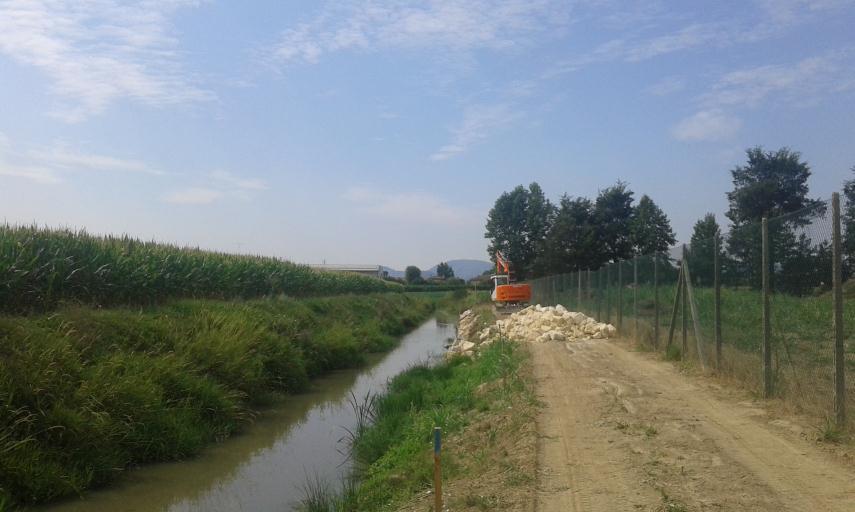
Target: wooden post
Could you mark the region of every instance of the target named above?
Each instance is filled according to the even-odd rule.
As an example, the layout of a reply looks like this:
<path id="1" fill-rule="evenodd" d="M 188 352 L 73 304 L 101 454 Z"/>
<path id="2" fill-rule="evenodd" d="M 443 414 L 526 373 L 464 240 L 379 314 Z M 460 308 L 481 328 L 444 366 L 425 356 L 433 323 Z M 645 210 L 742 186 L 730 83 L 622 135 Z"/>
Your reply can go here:
<path id="1" fill-rule="evenodd" d="M 684 257 L 683 262 L 686 288 L 688 301 L 693 323 L 693 329 L 696 341 L 696 346 L 702 370 L 706 369 L 705 353 L 699 319 L 693 293 L 689 262 L 687 257 Z"/>
<path id="2" fill-rule="evenodd" d="M 682 361 L 687 359 L 688 344 L 687 339 L 687 323 L 688 319 L 687 310 L 686 275 L 684 271 L 681 272 L 682 278 L 681 307 L 680 311 L 681 317 L 681 357 Z M 684 243 L 682 246 L 682 253 L 681 270 L 685 269 L 684 265 L 687 253 L 686 246 Z"/>
<path id="3" fill-rule="evenodd" d="M 623 317 L 623 278 L 622 273 L 623 261 L 619 261 L 617 264 L 618 272 L 617 295 L 617 330 L 619 335 L 623 336 L 623 329 L 622 325 Z"/>
<path id="4" fill-rule="evenodd" d="M 435 427 L 434 430 L 434 510 L 438 512 L 442 511 L 443 506 L 442 491 L 441 462 L 441 431 L 440 427 Z"/>
<path id="5" fill-rule="evenodd" d="M 681 295 L 683 274 L 681 266 L 678 272 L 678 279 L 676 285 L 676 289 L 670 324 L 669 327 L 669 333 L 666 348 L 671 346 L 673 342 L 673 338 L 675 329 L 678 309 L 680 302 Z"/>
<path id="6" fill-rule="evenodd" d="M 720 235 L 717 231 L 714 241 L 714 330 L 716 357 L 716 367 L 720 372 L 722 361 L 722 347 L 721 324 L 721 284 L 720 273 L 721 269 L 720 250 Z"/>
<path id="7" fill-rule="evenodd" d="M 634 327 L 634 334 L 635 342 L 639 343 L 639 324 L 638 301 L 638 255 L 633 260 L 633 305 Z"/>
<path id="8" fill-rule="evenodd" d="M 659 299 L 658 276 L 658 254 L 654 254 L 653 258 L 654 268 L 653 281 L 654 279 L 654 332 L 653 343 L 654 349 L 658 348 L 659 334 L 660 327 L 659 324 Z"/>
<path id="9" fill-rule="evenodd" d="M 844 429 L 846 423 L 845 370 L 844 336 L 843 321 L 842 266 L 841 231 L 840 201 L 839 193 L 832 193 L 832 209 L 833 239 L 832 243 L 833 257 L 832 277 L 833 285 L 833 303 L 834 355 L 835 375 L 834 408 L 837 426 Z"/>
<path id="10" fill-rule="evenodd" d="M 768 219 L 763 216 L 761 227 L 762 261 L 762 318 L 763 340 L 763 371 L 764 393 L 765 398 L 771 397 L 773 392 L 772 369 L 771 336 L 770 309 L 769 243 L 768 234 Z"/>

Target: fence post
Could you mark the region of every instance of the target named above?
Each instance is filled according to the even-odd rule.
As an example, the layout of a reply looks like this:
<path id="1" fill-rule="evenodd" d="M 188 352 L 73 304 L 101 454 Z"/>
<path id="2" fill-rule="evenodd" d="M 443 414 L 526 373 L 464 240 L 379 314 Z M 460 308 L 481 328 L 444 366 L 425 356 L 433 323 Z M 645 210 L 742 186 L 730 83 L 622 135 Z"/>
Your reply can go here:
<path id="1" fill-rule="evenodd" d="M 582 271 L 580 268 L 577 272 L 577 277 L 578 281 L 577 288 L 577 306 L 576 311 L 581 312 L 582 310 Z"/>
<path id="2" fill-rule="evenodd" d="M 720 234 L 717 232 L 714 239 L 714 330 L 716 357 L 716 369 L 721 371 L 722 348 L 721 325 L 721 292 L 720 267 L 721 263 L 720 258 Z"/>
<path id="3" fill-rule="evenodd" d="M 768 219 L 763 216 L 761 227 L 762 261 L 762 316 L 763 338 L 763 368 L 764 396 L 768 398 L 773 394 L 772 369 L 771 336 L 770 309 L 770 290 L 769 259 Z"/>
<path id="4" fill-rule="evenodd" d="M 683 275 L 682 266 L 681 266 L 678 272 L 678 279 L 676 285 L 676 289 L 674 301 L 671 318 L 669 326 L 669 333 L 666 348 L 670 348 L 673 342 L 673 338 L 676 324 L 677 314 L 681 296 Z"/>
<path id="5" fill-rule="evenodd" d="M 834 192 L 832 196 L 833 250 L 833 301 L 834 305 L 833 320 L 835 346 L 834 351 L 835 375 L 834 408 L 837 426 L 843 428 L 846 422 L 845 399 L 845 365 L 843 315 L 842 272 L 841 229 L 840 204 L 839 193 Z"/>
<path id="6" fill-rule="evenodd" d="M 617 328 L 619 335 L 623 336 L 622 320 L 623 322 L 623 279 L 622 272 L 623 262 L 619 261 L 617 264 L 618 270 L 617 297 Z"/>
<path id="7" fill-rule="evenodd" d="M 684 257 L 682 264 L 684 269 L 685 275 L 684 281 L 686 285 L 685 289 L 689 304 L 689 309 L 691 313 L 698 357 L 701 364 L 702 370 L 706 371 L 706 357 L 701 330 L 696 304 L 693 292 L 690 267 L 687 257 Z"/>
<path id="8" fill-rule="evenodd" d="M 658 254 L 654 254 L 653 260 L 654 264 L 654 272 L 653 276 L 654 284 L 654 336 L 653 343 L 654 349 L 658 349 L 659 333 L 660 328 L 659 323 L 659 300 L 658 277 Z"/>
<path id="9" fill-rule="evenodd" d="M 606 318 L 605 323 L 611 323 L 611 299 L 612 299 L 610 291 L 611 286 L 611 264 L 607 264 L 606 271 L 605 295 L 606 299 Z"/>
<path id="10" fill-rule="evenodd" d="M 639 343 L 639 325 L 638 302 L 637 291 L 638 293 L 638 255 L 633 260 L 633 305 L 634 327 L 634 334 L 635 342 Z"/>
<path id="11" fill-rule="evenodd" d="M 441 431 L 440 427 L 435 427 L 434 430 L 434 510 L 438 512 L 442 510 L 443 506 L 442 491 L 441 464 Z"/>
<path id="12" fill-rule="evenodd" d="M 681 308 L 680 312 L 681 316 L 681 359 L 686 361 L 687 357 L 688 346 L 687 337 L 687 327 L 688 316 L 686 311 L 687 307 L 687 297 L 686 274 L 683 270 L 681 284 L 682 288 L 681 293 Z M 682 244 L 682 254 L 681 269 L 685 269 L 685 262 L 687 255 L 686 245 Z"/>
<path id="13" fill-rule="evenodd" d="M 603 269 L 601 268 L 596 271 L 597 275 L 597 284 L 596 288 L 597 302 L 597 321 L 602 323 L 602 314 L 601 316 L 603 302 L 602 291 L 602 275 Z"/>
<path id="14" fill-rule="evenodd" d="M 591 285 L 591 271 L 588 267 L 587 272 L 587 284 L 586 303 L 588 311 L 587 313 L 593 314 L 593 308 L 591 302 L 593 298 L 592 294 Z"/>

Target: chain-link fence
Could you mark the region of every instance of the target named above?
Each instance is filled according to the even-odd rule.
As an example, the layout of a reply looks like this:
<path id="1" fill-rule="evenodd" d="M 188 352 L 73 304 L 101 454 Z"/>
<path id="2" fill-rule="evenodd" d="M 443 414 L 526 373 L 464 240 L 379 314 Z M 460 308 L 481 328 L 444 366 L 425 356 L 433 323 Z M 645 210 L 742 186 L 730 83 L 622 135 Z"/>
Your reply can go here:
<path id="1" fill-rule="evenodd" d="M 534 303 L 565 306 L 616 326 L 621 335 L 650 350 L 662 352 L 667 359 L 687 361 L 736 380 L 759 395 L 780 398 L 797 412 L 825 419 L 840 426 L 855 427 L 855 344 L 855 311 L 844 307 L 844 301 L 855 292 L 845 281 L 855 263 L 842 256 L 840 249 L 844 237 L 855 237 L 855 233 L 841 233 L 837 198 L 804 210 L 762 222 L 743 225 L 707 239 L 694 239 L 660 254 L 638 256 L 630 260 L 609 263 L 602 267 L 531 280 Z"/>

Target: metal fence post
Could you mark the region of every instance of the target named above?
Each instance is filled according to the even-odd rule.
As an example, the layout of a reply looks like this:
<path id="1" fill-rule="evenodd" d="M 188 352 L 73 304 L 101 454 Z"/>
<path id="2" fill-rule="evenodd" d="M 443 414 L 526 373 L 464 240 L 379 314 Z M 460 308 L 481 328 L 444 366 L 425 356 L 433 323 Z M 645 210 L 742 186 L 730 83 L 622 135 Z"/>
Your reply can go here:
<path id="1" fill-rule="evenodd" d="M 617 328 L 618 332 L 622 337 L 623 333 L 622 323 L 623 319 L 623 279 L 622 272 L 623 262 L 619 261 L 617 264 L 618 270 L 617 297 Z"/>
<path id="2" fill-rule="evenodd" d="M 577 306 L 576 311 L 581 312 L 582 310 L 582 271 L 580 268 L 577 272 Z"/>
<path id="3" fill-rule="evenodd" d="M 833 297 L 834 357 L 835 373 L 834 408 L 837 426 L 843 428 L 846 422 L 845 373 L 844 332 L 843 323 L 842 264 L 841 233 L 840 200 L 839 193 L 833 193 L 832 198 L 833 248 L 832 265 Z"/>
<path id="4" fill-rule="evenodd" d="M 611 264 L 607 264 L 606 269 L 606 275 L 605 292 L 606 304 L 605 323 L 611 323 L 611 295 L 610 291 L 611 279 Z"/>
<path id="5" fill-rule="evenodd" d="M 763 216 L 761 226 L 762 266 L 762 317 L 763 339 L 763 370 L 764 396 L 768 398 L 773 394 L 771 339 L 770 304 L 769 250 L 768 229 L 768 219 Z"/>
<path id="6" fill-rule="evenodd" d="M 602 314 L 601 316 L 602 308 L 602 273 L 603 269 L 601 268 L 596 271 L 597 275 L 596 296 L 597 294 L 597 321 L 602 323 Z"/>
<path id="7" fill-rule="evenodd" d="M 671 318 L 669 326 L 669 331 L 666 349 L 672 346 L 674 333 L 676 325 L 677 314 L 680 303 L 681 294 L 683 283 L 683 276 L 682 265 L 678 272 L 678 277 L 677 281 L 674 301 Z"/>
<path id="8" fill-rule="evenodd" d="M 686 274 L 683 270 L 682 274 L 681 287 L 682 285 L 681 296 L 681 359 L 686 361 L 687 357 L 688 345 L 687 339 L 688 317 L 686 309 L 687 309 L 687 299 Z M 682 255 L 681 268 L 685 268 L 683 265 L 687 256 L 687 249 L 685 243 L 682 246 Z"/>
<path id="9" fill-rule="evenodd" d="M 720 272 L 721 268 L 720 253 L 720 236 L 717 232 L 714 239 L 714 324 L 714 332 L 716 356 L 716 368 L 721 371 L 722 349 L 721 324 L 721 285 Z"/>
<path id="10" fill-rule="evenodd" d="M 639 325 L 638 302 L 638 256 L 633 258 L 633 305 L 634 327 L 634 334 L 635 342 L 639 343 Z"/>
<path id="11" fill-rule="evenodd" d="M 653 276 L 654 284 L 654 334 L 653 343 L 654 349 L 658 348 L 659 334 L 660 327 L 659 324 L 659 300 L 658 277 L 658 254 L 654 254 L 653 260 L 654 264 L 654 272 Z"/>

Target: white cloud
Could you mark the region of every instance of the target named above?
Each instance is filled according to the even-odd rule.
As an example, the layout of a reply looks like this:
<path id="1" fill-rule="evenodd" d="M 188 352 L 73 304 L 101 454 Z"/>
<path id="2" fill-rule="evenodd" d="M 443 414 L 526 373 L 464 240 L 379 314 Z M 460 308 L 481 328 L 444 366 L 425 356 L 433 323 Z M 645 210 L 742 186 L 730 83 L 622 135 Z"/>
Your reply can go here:
<path id="1" fill-rule="evenodd" d="M 732 136 L 741 126 L 740 120 L 719 110 L 704 110 L 680 121 L 672 130 L 672 134 L 676 139 L 686 141 L 702 141 L 723 139 Z"/>
<path id="2" fill-rule="evenodd" d="M 163 200 L 168 203 L 190 205 L 199 205 L 212 203 L 223 197 L 224 193 L 221 191 L 209 188 L 193 187 L 186 189 L 178 190 L 163 196 Z"/>
<path id="3" fill-rule="evenodd" d="M 218 170 L 211 173 L 211 179 L 220 186 L 245 191 L 255 191 L 268 189 L 267 184 L 262 180 L 254 178 L 244 178 L 223 170 Z"/>
<path id="4" fill-rule="evenodd" d="M 479 215 L 466 209 L 453 206 L 430 194 L 419 192 L 396 193 L 383 191 L 366 187 L 359 186 L 347 189 L 341 197 L 352 203 L 365 212 L 392 220 L 420 224 L 443 225 L 460 225 L 472 222 L 475 219 L 480 219 Z"/>
<path id="5" fill-rule="evenodd" d="M 431 2 L 375 0 L 336 3 L 326 9 L 316 18 L 285 31 L 271 52 L 274 61 L 281 63 L 299 62 L 316 63 L 326 54 L 353 50 L 370 51 L 382 48 L 444 48 L 458 52 L 486 49 L 497 50 L 517 47 L 528 43 L 530 37 L 565 23 L 569 5 L 558 0 L 437 0 Z"/>
<path id="6" fill-rule="evenodd" d="M 497 104 L 495 105 L 476 105 L 468 107 L 464 110 L 463 118 L 460 124 L 452 130 L 452 141 L 440 148 L 430 156 L 431 160 L 437 161 L 446 160 L 465 152 L 473 145 L 485 139 L 491 134 L 507 126 L 521 115 L 514 111 L 509 104 Z"/>
<path id="7" fill-rule="evenodd" d="M 152 0 L 131 6 L 115 0 L 84 2 L 69 0 L 7 0 L 0 3 L 0 53 L 21 64 L 37 68 L 51 79 L 53 92 L 65 100 L 53 114 L 68 122 L 80 121 L 103 110 L 119 99 L 127 98 L 153 105 L 166 105 L 213 99 L 213 94 L 194 85 L 178 61 L 177 41 L 170 33 L 169 17 L 180 7 L 199 3 L 191 0 Z"/>
<path id="8" fill-rule="evenodd" d="M 686 86 L 686 80 L 680 77 L 670 77 L 666 77 L 647 88 L 647 93 L 658 96 L 667 96 L 684 90 Z"/>

